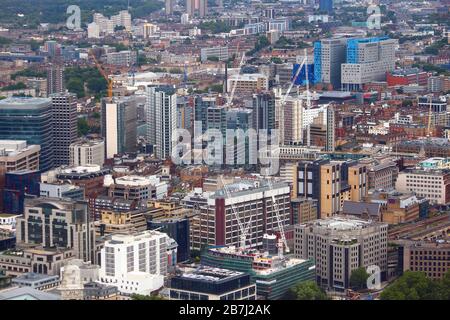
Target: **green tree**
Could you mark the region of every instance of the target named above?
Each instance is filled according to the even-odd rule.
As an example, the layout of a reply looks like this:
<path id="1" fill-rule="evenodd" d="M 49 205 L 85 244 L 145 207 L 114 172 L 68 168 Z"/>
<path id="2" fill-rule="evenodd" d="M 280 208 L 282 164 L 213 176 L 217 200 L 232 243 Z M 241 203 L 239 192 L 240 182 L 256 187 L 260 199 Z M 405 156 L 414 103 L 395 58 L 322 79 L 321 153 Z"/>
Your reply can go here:
<path id="1" fill-rule="evenodd" d="M 159 295 L 148 295 L 132 294 L 131 297 L 132 300 L 166 300 L 165 298 Z"/>
<path id="2" fill-rule="evenodd" d="M 317 285 L 315 281 L 306 281 L 298 284 L 290 289 L 289 295 L 294 297 L 294 299 L 299 300 L 327 300 L 328 297 L 324 290 Z"/>
<path id="3" fill-rule="evenodd" d="M 18 90 L 25 89 L 28 87 L 22 82 L 18 82 L 18 83 L 6 86 L 2 88 L 1 87 L 1 91 Z"/>
<path id="4" fill-rule="evenodd" d="M 89 133 L 90 128 L 89 127 L 87 120 L 84 118 L 79 118 L 78 121 L 78 134 L 79 136 L 83 136 Z"/>
<path id="5" fill-rule="evenodd" d="M 369 275 L 364 267 L 360 267 L 352 271 L 350 278 L 350 285 L 351 287 L 359 290 L 359 289 L 363 289 L 367 288 L 367 280 L 369 276 Z"/>
<path id="6" fill-rule="evenodd" d="M 402 107 L 411 107 L 413 104 L 412 100 L 406 100 L 402 101 Z"/>
<path id="7" fill-rule="evenodd" d="M 383 300 L 432 300 L 441 299 L 444 291 L 443 285 L 438 281 L 434 281 L 426 277 L 425 273 L 419 272 L 406 271 L 405 273 L 383 291 L 379 297 Z"/>
<path id="8" fill-rule="evenodd" d="M 105 79 L 103 78 L 92 78 L 87 81 L 87 87 L 89 90 L 90 91 L 94 93 L 99 93 L 106 90 L 107 88 L 107 83 Z"/>
<path id="9" fill-rule="evenodd" d="M 276 57 L 272 57 L 271 59 L 271 63 L 272 62 L 276 64 L 281 64 L 284 62 L 280 59 L 282 58 Z"/>
<path id="10" fill-rule="evenodd" d="M 85 96 L 84 84 L 83 83 L 82 79 L 78 78 L 71 78 L 67 83 L 67 87 L 68 91 L 76 94 L 78 98 L 81 98 Z"/>

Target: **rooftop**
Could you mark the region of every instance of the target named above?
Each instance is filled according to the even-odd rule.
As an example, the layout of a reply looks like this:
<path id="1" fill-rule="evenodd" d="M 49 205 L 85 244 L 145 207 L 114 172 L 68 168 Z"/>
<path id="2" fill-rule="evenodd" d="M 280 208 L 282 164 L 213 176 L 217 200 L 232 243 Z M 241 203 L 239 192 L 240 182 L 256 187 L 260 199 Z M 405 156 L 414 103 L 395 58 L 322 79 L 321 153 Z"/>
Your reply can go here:
<path id="1" fill-rule="evenodd" d="M 30 109 L 34 109 L 38 108 L 47 107 L 51 104 L 51 99 L 49 98 L 42 98 L 20 97 L 10 97 L 0 101 L 0 110 L 3 109 L 8 109 L 12 108 L 17 109 L 23 109 L 25 110 Z"/>
<path id="2" fill-rule="evenodd" d="M 28 287 L 12 287 L 14 288 L 9 288 L 0 292 L 0 300 L 60 300 L 61 298 L 60 296 L 42 291 L 38 290 Z"/>
<path id="3" fill-rule="evenodd" d="M 182 278 L 210 282 L 217 282 L 222 280 L 229 279 L 240 276 L 245 274 L 242 272 L 234 271 L 226 269 L 216 268 L 202 265 L 196 269 L 190 268 L 186 268 L 181 277 Z"/>

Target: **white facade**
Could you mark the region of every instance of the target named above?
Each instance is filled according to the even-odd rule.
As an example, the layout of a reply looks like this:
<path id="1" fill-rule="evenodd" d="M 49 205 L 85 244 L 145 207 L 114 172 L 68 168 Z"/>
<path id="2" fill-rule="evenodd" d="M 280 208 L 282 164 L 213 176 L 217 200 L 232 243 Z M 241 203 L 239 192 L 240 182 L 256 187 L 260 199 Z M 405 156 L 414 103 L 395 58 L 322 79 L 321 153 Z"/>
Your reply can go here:
<path id="1" fill-rule="evenodd" d="M 155 35 L 159 32 L 159 27 L 155 24 L 147 23 L 142 26 L 143 30 L 143 36 L 144 38 L 148 38 Z"/>
<path id="2" fill-rule="evenodd" d="M 75 142 L 70 145 L 70 166 L 79 166 L 96 164 L 97 165 L 103 166 L 104 162 L 105 154 L 105 143 L 103 139 L 99 139 L 95 140 L 83 140 Z"/>
<path id="3" fill-rule="evenodd" d="M 389 39 L 377 42 L 358 43 L 357 56 L 358 63 L 343 63 L 341 67 L 341 79 L 343 87 L 349 89 L 355 88 L 372 81 L 385 81 L 386 77 L 386 72 L 391 71 L 395 69 L 395 51 L 399 41 L 395 39 Z"/>
<path id="4" fill-rule="evenodd" d="M 404 193 L 414 192 L 417 196 L 422 197 L 428 200 L 433 204 L 446 204 L 447 202 L 446 191 L 449 180 L 448 174 L 441 170 L 432 170 L 426 169 L 424 170 L 416 170 L 399 172 L 396 183 L 395 188 L 398 191 Z"/>
<path id="5" fill-rule="evenodd" d="M 213 57 L 217 57 L 220 61 L 224 61 L 228 59 L 229 57 L 229 53 L 228 48 L 227 46 L 221 47 L 222 46 L 218 46 L 216 47 L 206 48 L 202 48 L 201 51 L 201 61 L 204 62 L 208 60 L 206 59 Z"/>
<path id="6" fill-rule="evenodd" d="M 88 25 L 87 31 L 88 33 L 88 38 L 100 38 L 100 29 L 98 24 L 94 22 L 93 22 L 89 24 Z"/>
<path id="7" fill-rule="evenodd" d="M 105 111 L 106 131 L 105 139 L 106 145 L 106 158 L 113 158 L 118 152 L 118 130 L 117 111 L 117 107 L 118 109 L 117 103 L 106 103 Z"/>
<path id="8" fill-rule="evenodd" d="M 146 119 L 148 128 L 147 135 L 148 142 L 154 146 L 154 153 L 157 158 L 164 159 L 171 156 L 172 152 L 173 138 L 174 140 L 177 121 L 177 104 L 176 102 L 177 96 L 174 89 L 170 87 L 156 87 L 152 86 L 147 88 Z"/>
<path id="9" fill-rule="evenodd" d="M 167 273 L 168 256 L 167 255 L 167 245 L 170 239 L 166 234 L 156 231 L 148 231 L 150 230 L 131 235 L 118 234 L 112 236 L 111 240 L 106 241 L 104 247 L 101 251 L 101 266 L 99 274 L 101 283 L 116 286 L 121 293 L 128 294 L 139 294 L 148 295 L 152 292 L 161 288 L 164 283 L 164 277 Z"/>
<path id="10" fill-rule="evenodd" d="M 189 22 L 189 14 L 187 13 L 183 13 L 181 16 L 181 24 L 188 24 Z"/>

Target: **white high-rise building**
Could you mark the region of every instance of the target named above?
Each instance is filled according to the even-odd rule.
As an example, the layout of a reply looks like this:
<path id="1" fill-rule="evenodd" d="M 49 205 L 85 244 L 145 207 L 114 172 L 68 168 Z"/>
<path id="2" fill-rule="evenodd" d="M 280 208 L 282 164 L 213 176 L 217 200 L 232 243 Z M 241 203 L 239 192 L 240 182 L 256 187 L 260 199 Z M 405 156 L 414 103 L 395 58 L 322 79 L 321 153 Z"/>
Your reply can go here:
<path id="1" fill-rule="evenodd" d="M 144 38 L 149 38 L 149 37 L 154 35 L 159 31 L 159 27 L 156 24 L 146 23 L 142 26 L 143 30 L 143 34 Z"/>
<path id="2" fill-rule="evenodd" d="M 147 91 L 146 116 L 147 128 L 147 141 L 154 146 L 154 153 L 157 158 L 164 159 L 171 156 L 173 143 L 173 139 L 175 134 L 177 119 L 177 104 L 176 102 L 177 96 L 173 87 L 169 86 L 148 86 Z"/>
<path id="3" fill-rule="evenodd" d="M 98 24 L 94 22 L 93 22 L 89 24 L 88 25 L 87 31 L 88 33 L 88 38 L 100 38 L 100 29 Z"/>
<path id="4" fill-rule="evenodd" d="M 386 72 L 391 71 L 395 69 L 395 51 L 398 45 L 398 39 L 370 38 L 363 39 L 350 39 L 347 43 L 347 61 L 341 65 L 341 81 L 343 90 L 360 90 L 364 84 L 374 81 L 386 81 Z"/>
<path id="5" fill-rule="evenodd" d="M 116 286 L 121 293 L 128 294 L 139 294 L 148 295 L 156 290 L 160 289 L 164 284 L 164 277 L 167 273 L 168 263 L 168 256 L 167 249 L 171 239 L 167 234 L 156 231 L 147 230 L 142 232 L 130 235 L 126 234 L 120 234 L 112 235 L 111 240 L 106 241 L 104 247 L 101 251 L 101 267 L 99 273 L 100 282 L 106 284 Z"/>
<path id="6" fill-rule="evenodd" d="M 69 148 L 70 150 L 70 166 L 74 166 L 97 165 L 103 166 L 105 157 L 105 144 L 103 139 L 81 139 L 71 144 Z"/>
<path id="7" fill-rule="evenodd" d="M 99 33 L 102 34 L 110 34 L 114 33 L 114 26 L 113 21 L 103 16 L 102 14 L 98 13 L 94 13 L 93 18 L 93 22 L 97 24 L 99 28 Z"/>
<path id="8" fill-rule="evenodd" d="M 181 24 L 188 24 L 189 22 L 189 14 L 187 13 L 183 13 L 181 16 Z"/>

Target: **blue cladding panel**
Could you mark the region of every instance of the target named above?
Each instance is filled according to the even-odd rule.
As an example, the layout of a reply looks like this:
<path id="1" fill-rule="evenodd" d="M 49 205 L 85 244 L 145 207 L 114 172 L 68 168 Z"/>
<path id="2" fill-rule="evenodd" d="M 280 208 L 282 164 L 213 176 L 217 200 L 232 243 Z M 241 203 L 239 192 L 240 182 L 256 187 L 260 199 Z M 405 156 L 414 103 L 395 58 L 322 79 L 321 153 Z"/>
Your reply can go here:
<path id="1" fill-rule="evenodd" d="M 322 72 L 321 63 L 322 53 L 321 42 L 315 42 L 314 45 L 314 83 L 320 83 L 322 80 Z"/>

